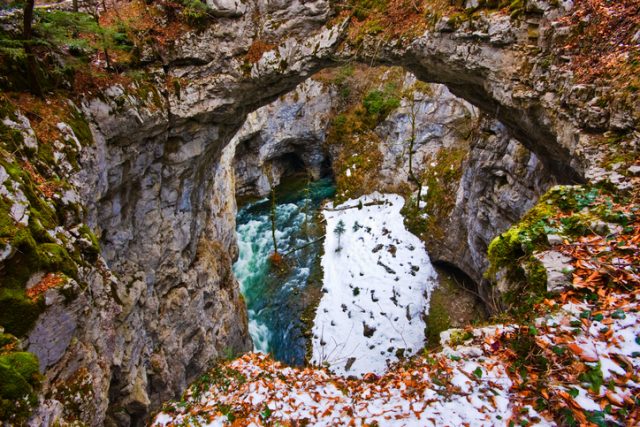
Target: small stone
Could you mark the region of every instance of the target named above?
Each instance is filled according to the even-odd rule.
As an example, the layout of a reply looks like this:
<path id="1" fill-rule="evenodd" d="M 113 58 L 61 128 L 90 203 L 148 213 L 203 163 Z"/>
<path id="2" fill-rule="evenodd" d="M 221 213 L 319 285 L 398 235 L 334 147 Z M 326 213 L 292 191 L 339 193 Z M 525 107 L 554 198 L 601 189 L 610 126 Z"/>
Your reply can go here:
<path id="1" fill-rule="evenodd" d="M 574 269 L 570 264 L 571 258 L 557 251 L 546 251 L 534 254 L 534 255 L 542 264 L 546 271 L 547 281 L 547 292 L 559 292 L 561 291 L 571 284 L 568 274 Z"/>
<path id="2" fill-rule="evenodd" d="M 631 165 L 627 170 L 630 175 L 636 176 L 640 175 L 640 165 Z"/>
<path id="3" fill-rule="evenodd" d="M 436 23 L 435 30 L 438 32 L 452 32 L 455 30 L 455 26 L 453 20 L 446 16 L 445 16 Z"/>
<path id="4" fill-rule="evenodd" d="M 206 2 L 214 16 L 225 17 L 238 17 L 243 15 L 246 11 L 246 6 L 243 1 L 237 0 L 207 0 Z"/>
<path id="5" fill-rule="evenodd" d="M 547 237 L 548 243 L 552 246 L 559 245 L 563 243 L 563 239 L 560 235 L 554 234 L 548 234 Z"/>
<path id="6" fill-rule="evenodd" d="M 603 221 L 599 220 L 595 220 L 597 221 L 593 221 L 589 224 L 591 229 L 597 233 L 601 235 L 603 235 L 609 233 L 609 229 L 608 224 Z"/>

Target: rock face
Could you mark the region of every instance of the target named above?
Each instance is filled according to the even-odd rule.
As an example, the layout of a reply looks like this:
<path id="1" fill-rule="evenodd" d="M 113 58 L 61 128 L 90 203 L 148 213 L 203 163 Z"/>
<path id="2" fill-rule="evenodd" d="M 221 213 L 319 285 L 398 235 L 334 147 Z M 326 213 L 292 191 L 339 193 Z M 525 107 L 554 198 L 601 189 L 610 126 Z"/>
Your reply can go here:
<path id="1" fill-rule="evenodd" d="M 434 256 L 444 260 L 460 259 L 460 244 L 466 237 L 470 254 L 461 268 L 477 279 L 484 268 L 480 255 L 489 239 L 527 208 L 519 204 L 546 186 L 542 166 L 561 182 L 583 181 L 590 167 L 587 129 L 618 129 L 636 118 L 581 101 L 597 94 L 570 85 L 571 75 L 560 76 L 540 65 L 561 32 L 551 22 L 567 10 L 538 1 L 543 6 L 523 19 L 510 20 L 508 16 L 480 12 L 477 19 L 456 25 L 447 17 L 413 40 L 381 42 L 367 35 L 357 48 L 346 39 L 347 22 L 328 23 L 331 13 L 330 1 L 209 1 L 218 18 L 205 29 L 182 34 L 170 47 L 144 57 L 148 72 L 157 77 L 159 89 L 147 94 L 115 85 L 99 98 L 88 99 L 82 108 L 91 121 L 95 143 L 81 152 L 81 171 L 73 177 L 86 210 L 86 222 L 99 233 L 104 260 L 117 279 L 98 277 L 95 269 L 80 274 L 88 284 L 86 295 L 75 305 L 47 311 L 32 332 L 32 342 L 47 363 L 45 394 L 57 379 L 69 378 L 81 390 L 89 381 L 94 385 L 86 406 L 80 406 L 78 418 L 90 425 L 140 425 L 162 400 L 173 397 L 211 361 L 223 353 L 250 349 L 245 310 L 229 266 L 236 253 L 228 168 L 220 166 L 221 153 L 250 112 L 288 92 L 319 69 L 334 65 L 336 60 L 390 63 L 405 67 L 423 81 L 446 84 L 449 91 L 505 125 L 487 124 L 488 135 L 472 143 L 456 203 L 460 221 L 447 227 L 462 230 Z M 65 399 L 54 394 L 44 400 L 32 424 L 53 424 Z M 42 346 L 43 337 L 57 332 L 42 323 L 46 320 L 59 322 L 62 339 L 51 347 Z M 312 168 L 319 156 L 317 152 L 304 161 Z M 247 185 L 265 189 L 247 174 Z M 523 151 L 514 138 L 534 154 Z M 292 140 L 285 150 L 296 150 Z M 264 153 L 262 160 L 272 159 L 272 154 Z M 505 221 L 493 223 L 495 215 Z M 502 211 L 512 202 L 512 210 Z"/>
<path id="2" fill-rule="evenodd" d="M 409 142 L 412 136 L 412 120 L 414 121 L 415 139 L 413 165 L 418 173 L 430 167 L 429 164 L 441 149 L 448 149 L 459 144 L 478 120 L 479 112 L 469 103 L 455 96 L 444 85 L 434 84 L 416 87 L 416 77 L 407 72 L 403 90 L 412 89 L 412 99 L 403 96 L 400 108 L 392 112 L 375 130 L 382 142 L 380 148 L 383 158 L 380 180 L 389 190 L 409 181 Z"/>
<path id="3" fill-rule="evenodd" d="M 520 219 L 536 202 L 543 193 L 556 183 L 556 179 L 533 154 L 514 138 L 501 123 L 484 118 L 477 123 L 482 132 L 472 140 L 468 156 L 463 165 L 463 173 L 457 190 L 455 207 L 442 223 L 448 232 L 445 237 L 442 245 L 432 245 L 431 253 L 435 260 L 447 262 L 462 270 L 477 283 L 482 283 L 482 274 L 488 268 L 487 253 L 488 245 L 494 238 Z"/>
<path id="4" fill-rule="evenodd" d="M 116 326 L 117 338 L 110 382 L 111 420 L 120 425 L 141 423 L 150 409 L 179 392 L 217 357 L 250 349 L 246 312 L 231 270 L 232 258 L 236 252 L 234 238 L 234 221 L 220 228 L 220 222 L 231 220 L 227 217 L 219 217 L 212 223 L 213 210 L 227 205 L 211 195 L 218 193 L 219 182 L 213 179 L 216 168 L 199 157 L 205 155 L 207 142 L 218 135 L 216 126 L 187 126 L 178 130 L 168 130 L 166 105 L 145 104 L 114 89 L 108 102 L 94 100 L 84 107 L 95 121 L 95 144 L 85 154 L 84 170 L 76 178 L 83 183 L 84 198 L 94 198 L 96 210 L 89 210 L 90 222 L 100 230 L 104 257 L 121 281 L 114 296 L 123 308 Z M 125 106 L 115 120 L 122 121 L 143 117 L 143 124 L 136 133 L 119 134 L 119 127 L 111 124 L 122 100 Z M 205 176 L 208 184 L 201 186 L 198 181 Z"/>

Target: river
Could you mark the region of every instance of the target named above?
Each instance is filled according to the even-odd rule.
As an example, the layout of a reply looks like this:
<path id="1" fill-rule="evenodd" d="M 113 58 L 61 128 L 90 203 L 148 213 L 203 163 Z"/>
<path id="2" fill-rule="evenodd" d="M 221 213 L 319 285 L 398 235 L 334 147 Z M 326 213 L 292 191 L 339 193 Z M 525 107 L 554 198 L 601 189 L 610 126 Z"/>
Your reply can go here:
<path id="1" fill-rule="evenodd" d="M 285 257 L 287 267 L 283 273 L 271 267 L 269 257 L 273 252 L 270 215 L 271 201 L 267 198 L 244 204 L 238 211 L 236 228 L 239 248 L 239 257 L 233 268 L 234 272 L 240 283 L 240 289 L 246 301 L 249 315 L 249 331 L 254 342 L 254 350 L 272 354 L 274 358 L 291 365 L 301 366 L 305 363 L 314 308 L 319 300 L 322 276 L 319 262 L 322 248 L 321 240 Z M 276 189 L 276 236 L 279 253 L 285 254 L 310 242 L 316 241 L 322 236 L 323 228 L 319 222 L 318 208 L 323 200 L 334 196 L 335 188 L 331 179 L 325 178 L 307 184 L 306 179 L 291 179 Z"/>

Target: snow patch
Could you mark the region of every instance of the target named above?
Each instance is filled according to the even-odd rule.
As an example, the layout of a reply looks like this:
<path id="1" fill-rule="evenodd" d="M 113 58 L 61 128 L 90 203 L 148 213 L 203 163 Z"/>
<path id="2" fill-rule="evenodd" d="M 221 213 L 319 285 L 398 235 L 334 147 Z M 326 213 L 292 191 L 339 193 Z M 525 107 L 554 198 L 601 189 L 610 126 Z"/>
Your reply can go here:
<path id="1" fill-rule="evenodd" d="M 338 375 L 362 375 L 369 372 L 379 374 L 385 371 L 388 365 L 404 357 L 414 354 L 424 346 L 424 317 L 427 313 L 430 294 L 436 283 L 436 275 L 423 244 L 418 238 L 406 230 L 401 212 L 405 200 L 397 194 L 373 194 L 350 200 L 334 208 L 329 204 L 323 213 L 327 223 L 322 262 L 323 272 L 323 295 L 316 313 L 313 330 L 313 347 L 312 364 L 327 365 Z M 340 222 L 345 231 L 341 235 L 335 232 Z"/>

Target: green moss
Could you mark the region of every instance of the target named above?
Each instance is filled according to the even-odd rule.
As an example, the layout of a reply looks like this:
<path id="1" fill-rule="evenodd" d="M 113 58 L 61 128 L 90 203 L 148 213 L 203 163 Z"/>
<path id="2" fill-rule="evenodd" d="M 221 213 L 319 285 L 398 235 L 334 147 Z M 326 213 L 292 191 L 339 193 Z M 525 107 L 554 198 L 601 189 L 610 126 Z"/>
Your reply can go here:
<path id="1" fill-rule="evenodd" d="M 471 332 L 460 329 L 451 332 L 449 343 L 451 346 L 455 346 L 462 345 L 467 341 L 473 338 L 473 334 Z"/>
<path id="2" fill-rule="evenodd" d="M 4 124 L 0 121 L 0 142 L 8 152 L 14 152 L 20 150 L 24 145 L 24 138 L 22 134 L 19 130 L 15 129 Z"/>
<path id="3" fill-rule="evenodd" d="M 368 114 L 378 122 L 382 121 L 390 112 L 398 108 L 400 104 L 400 99 L 396 94 L 398 90 L 397 86 L 393 84 L 386 84 L 383 90 L 376 89 L 368 92 L 363 99 L 363 106 Z"/>
<path id="4" fill-rule="evenodd" d="M 71 258 L 66 249 L 59 245 L 52 243 L 45 243 L 38 246 L 38 253 L 42 267 L 46 270 L 51 271 L 60 271 L 71 277 L 77 277 L 77 265 Z"/>
<path id="5" fill-rule="evenodd" d="M 42 301 L 32 301 L 24 295 L 23 290 L 0 288 L 0 324 L 4 327 L 7 332 L 17 336 L 23 336 L 28 332 L 44 309 L 44 305 Z"/>
<path id="6" fill-rule="evenodd" d="M 91 243 L 91 246 L 85 249 L 84 250 L 85 255 L 89 261 L 95 260 L 100 252 L 100 247 L 98 239 L 95 235 L 87 225 L 83 224 L 79 229 L 82 238 L 88 239 Z"/>
<path id="7" fill-rule="evenodd" d="M 17 371 L 7 364 L 5 364 L 0 358 L 0 395 L 4 399 L 14 400 L 19 399 L 31 392 L 31 388 L 29 384 Z M 4 356 L 0 356 L 1 359 Z"/>
<path id="8" fill-rule="evenodd" d="M 83 146 L 90 146 L 94 142 L 90 127 L 83 114 L 83 113 L 75 108 L 72 108 L 70 115 L 67 118 L 67 123 L 72 129 L 76 137 Z"/>
<path id="9" fill-rule="evenodd" d="M 49 205 L 44 199 L 30 175 L 17 164 L 0 160 L 0 165 L 2 165 L 13 180 L 20 185 L 20 188 L 28 200 L 30 207 L 30 213 L 38 218 L 43 226 L 47 228 L 55 228 L 59 223 L 56 213 L 54 208 Z"/>
<path id="10" fill-rule="evenodd" d="M 405 206 L 402 213 L 405 217 L 405 223 L 410 231 L 426 241 L 436 242 L 444 239 L 448 218 L 455 206 L 455 199 L 457 190 L 462 174 L 462 166 L 468 152 L 468 148 L 465 144 L 458 146 L 439 150 L 432 162 L 435 166 L 427 168 L 421 176 L 423 185 L 422 200 L 427 203 L 423 209 L 419 209 L 417 201 L 413 200 Z"/>
<path id="11" fill-rule="evenodd" d="M 36 383 L 39 371 L 39 365 L 37 357 L 33 354 L 28 352 L 13 352 L 8 354 L 0 355 L 0 364 L 11 366 L 16 372 L 30 384 Z"/>
<path id="12" fill-rule="evenodd" d="M 522 321 L 530 316 L 533 311 L 533 306 L 541 302 L 547 295 L 547 277 L 545 268 L 535 257 L 531 256 L 525 261 L 518 263 L 514 263 L 513 267 L 507 270 L 507 276 L 510 281 L 517 285 L 513 288 L 506 292 L 503 296 L 504 301 L 510 309 L 510 313 L 516 318 Z"/>
<path id="13" fill-rule="evenodd" d="M 505 267 L 513 266 L 515 262 L 526 256 L 531 255 L 534 251 L 546 249 L 548 245 L 546 236 L 551 233 L 577 237 L 591 232 L 590 222 L 599 219 L 608 221 L 615 220 L 625 223 L 631 219 L 626 215 L 611 211 L 611 203 L 601 203 L 602 199 L 606 197 L 606 192 L 596 187 L 572 186 L 556 186 L 549 190 L 527 214 L 516 224 L 492 241 L 488 249 L 488 258 L 491 265 L 485 276 L 490 278 L 494 277 L 498 270 Z"/>
<path id="14" fill-rule="evenodd" d="M 9 262 L 5 263 L 0 270 L 0 324 L 9 332 L 17 336 L 22 336 L 29 331 L 44 308 L 41 300 L 33 301 L 26 297 L 24 286 L 31 276 L 37 271 L 50 272 L 62 272 L 71 277 L 77 277 L 77 265 L 65 248 L 52 242 L 36 215 L 30 218 L 29 228 L 18 225 L 8 225 L 5 211 L 0 211 L 0 221 L 2 225 L 2 236 L 14 249 L 14 253 Z M 10 217 L 9 221 L 14 222 Z"/>
<path id="15" fill-rule="evenodd" d="M 24 228 L 18 228 L 14 236 L 11 244 L 15 251 L 9 262 L 4 264 L 3 268 L 0 272 L 0 282 L 3 288 L 18 289 L 22 289 L 33 272 L 37 271 L 38 265 L 34 256 L 37 244 L 28 229 Z M 0 325 L 4 325 L 1 321 Z"/>
<path id="16" fill-rule="evenodd" d="M 546 270 L 543 265 L 539 260 L 532 256 L 525 264 L 525 271 L 526 277 L 528 282 L 536 293 L 544 293 L 546 290 L 547 281 L 547 277 Z"/>
<path id="17" fill-rule="evenodd" d="M 351 10 L 354 16 L 359 20 L 364 20 L 374 13 L 379 12 L 383 12 L 386 10 L 388 2 L 387 0 L 352 0 L 347 3 L 346 8 Z"/>
<path id="18" fill-rule="evenodd" d="M 513 20 L 521 16 L 525 13 L 525 0 L 513 0 L 510 4 L 509 6 L 510 16 Z"/>
<path id="19" fill-rule="evenodd" d="M 5 420 L 11 425 L 22 425 L 29 415 L 36 400 L 35 392 L 39 386 L 42 378 L 39 372 L 39 365 L 37 357 L 31 353 L 11 350 L 0 354 L 0 424 Z M 16 338 L 6 334 L 0 334 L 0 339 L 6 342 L 5 337 L 9 337 L 13 345 L 17 342 Z"/>
<path id="20" fill-rule="evenodd" d="M 12 120 L 18 119 L 17 118 L 15 112 L 16 110 L 14 105 L 6 99 L 1 97 L 0 102 L 0 118 L 8 118 Z"/>
<path id="21" fill-rule="evenodd" d="M 182 11 L 181 14 L 188 24 L 199 28 L 204 26 L 209 20 L 209 9 L 206 3 L 202 2 L 198 0 L 181 0 L 180 2 L 185 6 Z"/>
<path id="22" fill-rule="evenodd" d="M 34 239 L 41 242 L 53 242 L 52 238 L 47 232 L 47 228 L 43 224 L 43 222 L 40 218 L 40 216 L 36 210 L 30 208 L 29 230 Z"/>
<path id="23" fill-rule="evenodd" d="M 3 197 L 5 196 L 0 196 L 0 242 L 8 242 L 11 237 L 15 234 L 15 230 L 16 226 L 14 221 L 10 215 L 10 211 L 11 207 L 10 202 Z"/>
<path id="24" fill-rule="evenodd" d="M 485 275 L 490 278 L 494 277 L 498 270 L 505 267 L 511 266 L 527 254 L 532 254 L 534 250 L 541 250 L 548 246 L 546 234 L 558 231 L 549 220 L 560 210 L 559 205 L 570 205 L 565 193 L 565 187 L 554 187 L 541 198 L 535 207 L 528 212 L 520 221 L 505 232 L 494 239 L 490 244 L 488 250 L 488 259 L 490 263 L 490 267 Z"/>
<path id="25" fill-rule="evenodd" d="M 615 210 L 616 203 L 627 204 L 625 199 L 614 194 L 605 186 L 556 186 L 548 191 L 528 213 L 517 223 L 492 241 L 488 249 L 488 258 L 490 266 L 485 273 L 485 277 L 492 281 L 496 281 L 497 273 L 501 272 L 502 279 L 507 281 L 510 289 L 502 296 L 504 301 L 510 308 L 510 312 L 519 319 L 528 317 L 532 307 L 546 296 L 546 270 L 532 254 L 549 249 L 548 234 L 557 234 L 571 239 L 595 233 L 593 223 L 605 224 L 597 228 L 602 233 L 607 233 L 607 223 L 613 222 L 625 226 L 635 221 L 636 214 Z"/>
<path id="26" fill-rule="evenodd" d="M 434 291 L 429 306 L 429 312 L 426 321 L 426 329 L 425 333 L 426 339 L 426 348 L 431 349 L 437 348 L 440 344 L 440 333 L 451 328 L 451 323 L 450 318 L 448 313 L 439 294 L 437 296 Z"/>

